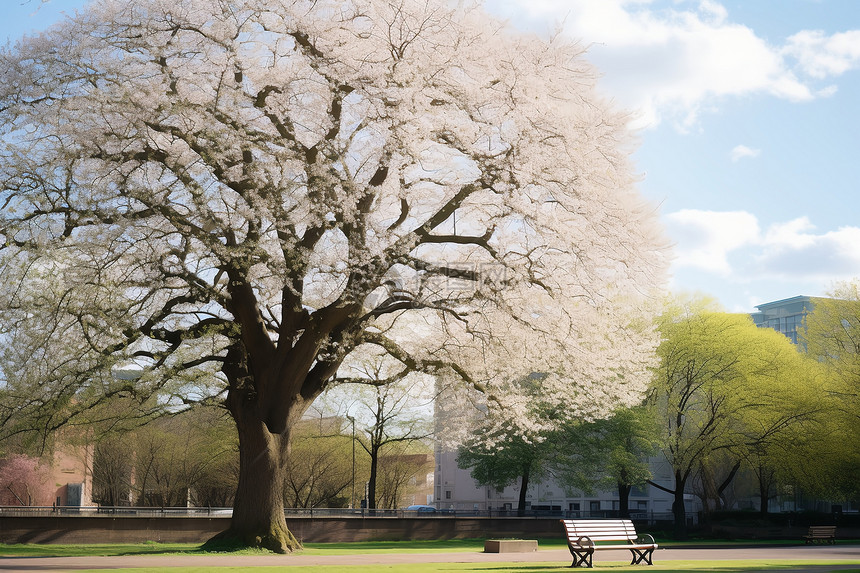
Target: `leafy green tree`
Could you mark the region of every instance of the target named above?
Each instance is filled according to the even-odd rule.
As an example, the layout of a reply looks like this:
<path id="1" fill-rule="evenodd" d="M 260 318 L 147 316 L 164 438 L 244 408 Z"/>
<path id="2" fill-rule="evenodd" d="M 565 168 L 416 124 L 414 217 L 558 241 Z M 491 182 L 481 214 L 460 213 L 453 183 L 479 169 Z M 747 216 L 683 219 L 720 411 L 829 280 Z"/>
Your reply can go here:
<path id="1" fill-rule="evenodd" d="M 744 459 L 738 453 L 735 448 L 724 448 L 712 451 L 701 459 L 690 481 L 691 485 L 689 491 L 701 500 L 703 511 L 703 519 L 707 520 L 712 512 L 726 509 L 731 504 L 727 492 L 734 491 L 735 479 L 739 474 L 744 464 Z"/>
<path id="2" fill-rule="evenodd" d="M 471 469 L 471 476 L 480 484 L 493 487 L 499 491 L 519 481 L 518 516 L 524 516 L 528 489 L 531 481 L 548 475 L 548 464 L 552 449 L 550 438 L 553 433 L 553 426 L 545 423 L 533 425 L 527 432 L 517 426 L 515 417 L 503 409 L 490 405 L 483 417 L 474 420 L 471 437 L 464 441 L 458 450 L 457 463 L 461 469 Z M 554 405 L 541 400 L 541 387 L 549 376 L 545 373 L 532 373 L 509 382 L 524 398 L 518 406 L 527 411 L 526 418 L 541 421 L 556 419 L 564 417 Z"/>
<path id="3" fill-rule="evenodd" d="M 608 418 L 587 423 L 571 424 L 552 434 L 547 440 L 552 446 L 549 465 L 550 471 L 558 482 L 589 493 L 595 490 L 617 489 L 619 498 L 619 512 L 621 516 L 629 516 L 629 498 L 632 488 L 643 485 L 651 478 L 649 459 L 657 450 L 658 428 L 656 421 L 649 410 L 641 406 L 619 409 Z"/>
<path id="4" fill-rule="evenodd" d="M 471 470 L 471 475 L 479 484 L 492 487 L 500 491 L 512 484 L 519 482 L 519 495 L 517 509 L 517 516 L 525 515 L 527 491 L 532 480 L 539 479 L 546 475 L 548 456 L 552 449 L 543 436 L 527 436 L 515 431 L 501 432 L 494 436 L 484 436 L 463 445 L 458 451 L 457 462 L 459 467 Z"/>
<path id="5" fill-rule="evenodd" d="M 655 380 L 649 403 L 655 416 L 662 422 L 661 448 L 673 471 L 674 485 L 668 488 L 654 482 L 650 484 L 674 494 L 673 511 L 676 527 L 681 533 L 685 527 L 684 494 L 691 478 L 711 456 L 720 451 L 733 452 L 737 456 L 742 451 L 778 439 L 782 431 L 814 415 L 816 407 L 796 398 L 815 391 L 807 360 L 785 336 L 771 329 L 758 329 L 748 316 L 718 312 L 708 301 L 683 301 L 668 307 L 660 322 L 660 329 L 664 339 L 658 350 L 661 363 L 655 374 Z"/>
<path id="6" fill-rule="evenodd" d="M 827 375 L 826 392 L 828 414 L 815 441 L 817 463 L 814 467 L 824 473 L 826 478 L 808 476 L 802 481 L 808 491 L 818 491 L 835 499 L 850 499 L 860 497 L 860 486 L 854 478 L 860 470 L 860 450 L 855 446 L 860 440 L 860 279 L 838 283 L 828 298 L 813 298 L 814 309 L 806 317 L 805 328 L 800 334 L 809 355 L 825 366 Z M 826 491 L 822 491 L 822 484 L 826 484 Z"/>
<path id="7" fill-rule="evenodd" d="M 809 437 L 820 436 L 833 413 L 831 401 L 827 395 L 827 381 L 826 370 L 817 362 L 801 351 L 797 360 L 794 355 L 783 365 L 777 365 L 766 380 L 772 384 L 762 386 L 759 391 L 759 402 L 754 406 L 754 416 L 745 416 L 739 423 L 743 444 L 734 450 L 735 454 L 743 459 L 757 480 L 760 512 L 767 513 L 770 499 L 775 497 L 782 486 L 799 482 L 797 469 L 809 465 L 809 461 L 824 453 L 822 447 L 824 443 L 816 444 Z"/>

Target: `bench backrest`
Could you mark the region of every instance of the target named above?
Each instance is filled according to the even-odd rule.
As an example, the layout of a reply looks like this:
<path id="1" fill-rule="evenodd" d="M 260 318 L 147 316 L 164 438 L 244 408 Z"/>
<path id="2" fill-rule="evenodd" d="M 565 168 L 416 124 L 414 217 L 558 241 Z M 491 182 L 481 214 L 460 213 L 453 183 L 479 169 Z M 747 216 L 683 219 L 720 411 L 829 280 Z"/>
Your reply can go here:
<path id="1" fill-rule="evenodd" d="M 836 526 L 809 526 L 809 535 L 829 535 L 835 533 Z"/>
<path id="2" fill-rule="evenodd" d="M 632 521 L 619 519 L 620 520 L 562 520 L 567 536 L 568 540 L 576 540 L 581 537 L 589 537 L 593 542 L 604 541 L 616 541 L 623 540 L 635 542 L 637 538 L 637 534 Z"/>

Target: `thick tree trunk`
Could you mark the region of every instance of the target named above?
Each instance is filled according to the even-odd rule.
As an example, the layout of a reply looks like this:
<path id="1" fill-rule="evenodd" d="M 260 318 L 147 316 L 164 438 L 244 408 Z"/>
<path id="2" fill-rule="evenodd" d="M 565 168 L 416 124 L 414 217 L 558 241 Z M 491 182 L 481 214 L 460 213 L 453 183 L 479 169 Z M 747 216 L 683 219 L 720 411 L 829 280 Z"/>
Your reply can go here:
<path id="1" fill-rule="evenodd" d="M 278 553 L 288 553 L 300 548 L 300 544 L 287 528 L 284 511 L 284 487 L 292 426 L 301 414 L 293 402 L 293 416 L 287 416 L 283 424 L 284 430 L 280 433 L 273 433 L 259 416 L 256 393 L 251 390 L 246 364 L 243 359 L 236 359 L 235 363 L 228 360 L 225 372 L 232 381 L 226 404 L 236 424 L 239 440 L 239 481 L 235 498 L 230 528 L 208 541 L 206 546 L 223 549 L 246 547 L 262 547 Z M 235 354 L 228 353 L 228 358 L 235 358 Z"/>
<path id="2" fill-rule="evenodd" d="M 239 471 L 239 482 L 235 499 L 231 524 L 228 530 L 210 540 L 209 544 L 260 547 L 279 553 L 288 553 L 300 548 L 300 544 L 288 529 L 285 518 L 283 498 L 286 458 L 289 454 L 289 430 L 283 434 L 272 434 L 262 422 L 241 418 L 236 420 L 239 437 L 240 466 Z"/>
<path id="3" fill-rule="evenodd" d="M 289 453 L 289 431 L 283 434 L 271 434 L 263 423 L 250 421 L 245 423 L 239 430 L 240 442 L 240 464 L 239 481 L 231 526 L 231 530 L 257 545 L 279 552 L 288 552 L 300 547 L 287 527 L 284 513 L 283 490 L 286 457 Z"/>

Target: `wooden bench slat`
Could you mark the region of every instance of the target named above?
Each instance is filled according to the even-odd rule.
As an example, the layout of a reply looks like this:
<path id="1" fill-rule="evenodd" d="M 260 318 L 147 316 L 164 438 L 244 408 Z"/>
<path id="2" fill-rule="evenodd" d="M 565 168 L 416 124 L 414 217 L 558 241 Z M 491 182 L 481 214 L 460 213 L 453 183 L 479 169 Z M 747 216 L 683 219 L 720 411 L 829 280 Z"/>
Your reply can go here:
<path id="1" fill-rule="evenodd" d="M 652 544 L 631 544 L 614 544 L 594 545 L 595 549 L 607 550 L 616 549 L 646 548 L 654 547 Z"/>
<path id="2" fill-rule="evenodd" d="M 595 529 L 608 528 L 630 528 L 630 526 L 622 521 L 611 521 L 611 522 L 593 525 L 587 527 Z M 581 522 L 583 520 L 570 520 L 572 526 L 584 526 Z"/>
<path id="3" fill-rule="evenodd" d="M 580 533 L 568 537 L 574 538 L 587 537 L 593 541 L 635 541 L 636 537 L 632 537 L 623 536 L 625 537 L 611 536 L 589 535 L 586 533 Z"/>
<path id="4" fill-rule="evenodd" d="M 836 526 L 810 526 L 807 533 L 803 538 L 807 544 L 812 543 L 826 542 L 827 543 L 835 544 L 835 540 Z"/>
<path id="5" fill-rule="evenodd" d="M 651 557 L 657 546 L 650 535 L 642 536 L 638 535 L 631 520 L 561 520 L 566 533 L 569 548 L 574 560 L 571 567 L 582 566 L 591 567 L 593 554 L 595 550 L 622 549 L 629 549 L 633 555 L 632 565 L 644 562 L 651 566 Z M 626 544 L 616 544 L 606 543 L 615 541 L 626 541 Z M 649 543 L 645 537 L 652 539 Z"/>

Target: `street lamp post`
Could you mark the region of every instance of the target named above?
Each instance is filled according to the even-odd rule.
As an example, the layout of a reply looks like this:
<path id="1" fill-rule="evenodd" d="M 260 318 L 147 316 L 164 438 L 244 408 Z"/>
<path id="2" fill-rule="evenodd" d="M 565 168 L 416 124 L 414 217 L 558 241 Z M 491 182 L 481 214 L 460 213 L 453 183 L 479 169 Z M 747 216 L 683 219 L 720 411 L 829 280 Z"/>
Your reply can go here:
<path id="1" fill-rule="evenodd" d="M 350 508 L 353 509 L 355 508 L 354 504 L 355 496 L 355 418 L 351 416 L 347 415 L 347 419 L 348 418 L 352 425 L 352 470 L 351 491 Z"/>

